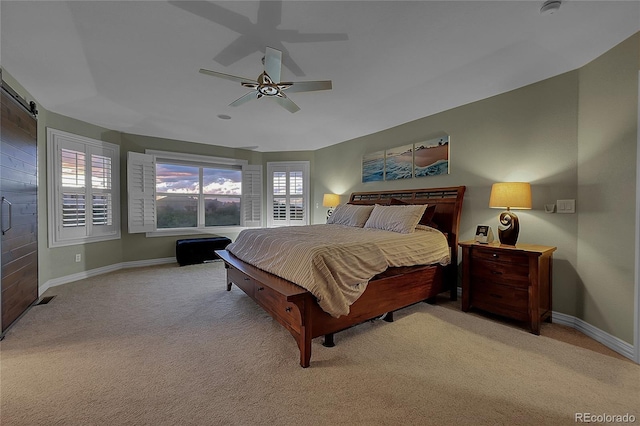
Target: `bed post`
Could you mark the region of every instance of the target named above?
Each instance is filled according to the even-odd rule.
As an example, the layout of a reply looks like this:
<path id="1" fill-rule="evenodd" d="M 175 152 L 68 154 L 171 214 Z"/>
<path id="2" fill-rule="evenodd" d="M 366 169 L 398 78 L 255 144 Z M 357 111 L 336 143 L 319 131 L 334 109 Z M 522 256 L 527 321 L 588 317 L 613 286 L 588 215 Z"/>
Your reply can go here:
<path id="1" fill-rule="evenodd" d="M 455 301 L 457 300 L 458 268 L 458 243 L 459 227 L 461 216 L 463 200 L 466 187 L 464 186 L 455 187 L 457 194 L 454 206 L 450 235 L 449 236 L 449 240 L 451 251 L 451 262 L 446 271 L 445 278 L 448 282 L 450 287 L 450 300 Z"/>
<path id="2" fill-rule="evenodd" d="M 304 369 L 310 366 L 312 340 L 312 332 L 313 328 L 310 302 L 310 298 L 303 299 L 301 304 L 297 304 L 301 314 L 301 328 L 298 343 L 300 351 L 300 364 Z"/>

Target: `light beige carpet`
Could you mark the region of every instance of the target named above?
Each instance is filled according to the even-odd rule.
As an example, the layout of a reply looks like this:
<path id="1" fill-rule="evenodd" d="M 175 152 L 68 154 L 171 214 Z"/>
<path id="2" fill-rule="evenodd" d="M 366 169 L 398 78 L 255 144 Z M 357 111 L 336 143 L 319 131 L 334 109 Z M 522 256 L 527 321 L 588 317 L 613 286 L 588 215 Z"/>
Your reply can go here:
<path id="1" fill-rule="evenodd" d="M 224 266 L 220 263 L 181 267 L 170 265 L 121 271 L 52 288 L 45 295 L 57 295 L 49 304 L 34 307 L 10 331 L 1 343 L 0 397 L 2 425 L 273 425 L 335 425 L 574 424 L 574 413 L 613 414 L 632 413 L 640 423 L 640 367 L 636 364 L 448 308 L 421 303 L 397 312 L 395 323 L 369 322 L 336 335 L 336 348 L 323 348 L 321 338 L 314 340 L 311 367 L 303 370 L 298 364 L 298 350 L 293 338 L 238 289 L 226 292 Z"/>

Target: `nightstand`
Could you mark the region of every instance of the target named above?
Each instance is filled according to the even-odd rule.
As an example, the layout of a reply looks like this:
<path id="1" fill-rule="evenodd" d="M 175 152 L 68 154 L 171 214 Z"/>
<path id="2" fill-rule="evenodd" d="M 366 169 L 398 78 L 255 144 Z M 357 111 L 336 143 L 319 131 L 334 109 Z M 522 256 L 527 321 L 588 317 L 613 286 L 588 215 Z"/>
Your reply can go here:
<path id="1" fill-rule="evenodd" d="M 498 242 L 486 244 L 481 244 L 474 241 L 459 242 L 462 249 L 462 310 L 466 312 L 473 308 L 478 309 L 521 321 L 526 322 L 531 332 L 540 335 L 540 323 L 544 320 L 551 322 L 552 298 L 552 256 L 557 247 L 527 244 L 518 244 L 514 246 L 502 245 Z"/>

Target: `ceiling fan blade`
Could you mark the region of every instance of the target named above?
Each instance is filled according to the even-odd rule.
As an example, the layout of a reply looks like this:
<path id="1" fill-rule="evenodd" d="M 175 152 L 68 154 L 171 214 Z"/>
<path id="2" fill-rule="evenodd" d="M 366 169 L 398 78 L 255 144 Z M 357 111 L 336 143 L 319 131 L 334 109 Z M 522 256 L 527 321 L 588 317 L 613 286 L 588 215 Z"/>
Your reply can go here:
<path id="1" fill-rule="evenodd" d="M 257 93 L 256 91 L 252 91 L 247 93 L 241 97 L 229 104 L 229 106 L 236 107 L 245 103 L 253 99 L 257 99 Z"/>
<path id="2" fill-rule="evenodd" d="M 245 82 L 256 83 L 258 82 L 255 80 L 237 76 L 222 73 L 205 69 L 200 69 L 199 71 L 200 73 L 221 78 L 233 81 L 241 82 Z"/>
<path id="3" fill-rule="evenodd" d="M 281 51 L 274 49 L 270 47 L 266 47 L 266 52 L 264 66 L 265 71 L 269 76 L 273 82 L 279 82 L 281 77 L 282 53 Z"/>
<path id="4" fill-rule="evenodd" d="M 285 85 L 292 85 L 285 89 L 288 93 L 295 92 L 304 92 L 326 90 L 332 90 L 332 81 L 308 81 L 304 82 L 284 82 L 280 84 Z"/>
<path id="5" fill-rule="evenodd" d="M 289 112 L 294 113 L 300 110 L 300 108 L 290 99 L 286 97 L 282 97 L 276 96 L 278 97 L 272 97 L 276 102 L 284 108 L 288 110 Z"/>

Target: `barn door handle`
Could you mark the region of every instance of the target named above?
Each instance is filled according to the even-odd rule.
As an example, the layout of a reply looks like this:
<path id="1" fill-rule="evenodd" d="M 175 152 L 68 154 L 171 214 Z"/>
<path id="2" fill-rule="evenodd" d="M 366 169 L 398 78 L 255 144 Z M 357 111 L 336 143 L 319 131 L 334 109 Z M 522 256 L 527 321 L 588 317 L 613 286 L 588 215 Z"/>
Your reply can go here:
<path id="1" fill-rule="evenodd" d="M 9 226 L 5 229 L 3 226 L 2 231 L 2 235 L 3 235 L 12 228 L 12 203 L 7 200 L 3 195 L 0 205 L 0 215 L 2 215 L 2 206 L 6 203 L 8 204 L 9 208 L 8 214 L 9 222 Z"/>

